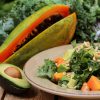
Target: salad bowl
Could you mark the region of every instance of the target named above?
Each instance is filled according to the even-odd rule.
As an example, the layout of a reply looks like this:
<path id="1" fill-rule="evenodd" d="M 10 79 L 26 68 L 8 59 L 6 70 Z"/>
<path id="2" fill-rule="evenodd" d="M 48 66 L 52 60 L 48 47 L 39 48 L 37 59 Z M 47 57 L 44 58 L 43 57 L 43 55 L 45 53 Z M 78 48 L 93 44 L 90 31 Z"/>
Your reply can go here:
<path id="1" fill-rule="evenodd" d="M 27 61 L 24 67 L 24 73 L 26 77 L 26 78 L 32 85 L 33 86 L 39 89 L 52 94 L 62 96 L 69 98 L 80 99 L 100 99 L 100 91 L 89 91 L 83 92 L 80 90 L 76 90 L 64 88 L 59 86 L 47 79 L 38 77 L 37 72 L 38 68 L 42 65 L 43 65 L 44 61 L 44 59 L 50 59 L 54 60 L 53 59 L 60 56 L 61 58 L 67 50 L 72 48 L 72 45 L 62 45 L 64 46 L 55 47 L 41 52 L 37 54 L 31 58 Z"/>

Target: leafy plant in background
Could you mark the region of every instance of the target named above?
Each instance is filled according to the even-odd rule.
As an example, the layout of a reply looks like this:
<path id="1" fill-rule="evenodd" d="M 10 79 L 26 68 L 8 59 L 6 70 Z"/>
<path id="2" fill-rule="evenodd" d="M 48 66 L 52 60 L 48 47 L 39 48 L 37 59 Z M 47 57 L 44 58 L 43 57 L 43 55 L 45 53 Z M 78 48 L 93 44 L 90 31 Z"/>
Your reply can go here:
<path id="1" fill-rule="evenodd" d="M 4 16 L 11 10 L 14 0 L 0 0 L 0 18 L 2 18 Z"/>
<path id="2" fill-rule="evenodd" d="M 97 27 L 100 25 L 96 24 L 98 23 L 96 22 L 100 20 L 100 0 L 67 0 L 67 3 L 70 7 L 72 12 L 76 11 L 75 12 L 77 13 L 78 21 L 77 27 L 75 35 L 75 37 L 74 37 L 77 41 L 78 42 L 86 40 L 93 41 L 94 41 L 94 37 L 95 37 L 97 31 L 100 30 L 100 27 Z"/>

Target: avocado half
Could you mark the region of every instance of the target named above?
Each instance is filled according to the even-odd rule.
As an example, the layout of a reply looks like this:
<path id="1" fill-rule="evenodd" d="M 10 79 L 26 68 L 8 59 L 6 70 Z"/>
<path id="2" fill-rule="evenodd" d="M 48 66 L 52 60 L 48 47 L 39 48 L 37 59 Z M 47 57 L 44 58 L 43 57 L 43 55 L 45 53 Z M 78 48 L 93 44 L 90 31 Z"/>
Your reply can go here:
<path id="1" fill-rule="evenodd" d="M 25 78 L 22 70 L 16 66 L 15 66 L 11 64 L 0 64 L 0 84 L 4 89 L 6 91 L 13 94 L 17 94 L 20 95 L 21 93 L 21 96 L 23 92 L 24 93 L 28 90 L 29 90 L 31 86 Z M 15 78 L 10 76 L 5 73 L 5 70 L 10 67 L 11 67 L 15 68 L 20 71 L 21 75 L 21 78 Z"/>
<path id="2" fill-rule="evenodd" d="M 50 5 L 41 9 L 33 14 L 27 18 L 16 27 L 10 34 L 3 44 L 1 45 L 0 50 L 0 62 L 9 63 L 19 66 L 23 66 L 28 59 L 37 53 L 46 49 L 64 44 L 68 44 L 72 38 L 74 34 L 76 27 L 76 14 L 74 13 L 69 15 L 69 7 L 66 5 Z"/>

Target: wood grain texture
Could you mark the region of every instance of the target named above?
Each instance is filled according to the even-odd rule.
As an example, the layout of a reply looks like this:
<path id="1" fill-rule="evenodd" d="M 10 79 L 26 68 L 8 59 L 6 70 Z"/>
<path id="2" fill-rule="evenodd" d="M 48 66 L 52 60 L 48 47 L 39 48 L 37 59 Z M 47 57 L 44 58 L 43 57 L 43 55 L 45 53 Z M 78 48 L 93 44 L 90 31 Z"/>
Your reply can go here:
<path id="1" fill-rule="evenodd" d="M 54 100 L 54 95 L 41 91 L 38 93 L 38 95 L 32 100 Z"/>
<path id="2" fill-rule="evenodd" d="M 94 99 L 93 97 L 93 99 L 89 98 L 91 99 L 87 98 L 81 98 L 83 97 L 79 98 L 73 98 L 63 97 L 59 96 L 57 100 L 100 100 L 100 98 L 96 99 L 98 98 Z"/>
<path id="3" fill-rule="evenodd" d="M 5 98 L 4 96 L 4 100 L 54 100 L 54 95 L 47 93 L 46 93 L 35 88 L 33 89 L 32 89 L 27 93 L 22 96 L 18 96 L 6 93 Z"/>
<path id="4" fill-rule="evenodd" d="M 69 100 L 67 98 L 61 97 L 59 95 L 58 100 Z"/>
<path id="5" fill-rule="evenodd" d="M 7 93 L 6 94 L 4 98 L 4 100 L 32 100 L 34 99 L 32 98 L 38 94 L 38 90 L 36 88 L 32 89 L 34 88 L 31 89 L 26 93 L 22 95 L 21 93 L 21 96 L 14 95 Z"/>
<path id="6" fill-rule="evenodd" d="M 64 97 L 59 96 L 58 99 L 59 100 L 78 100 L 76 99 L 75 99 Z"/>
<path id="7" fill-rule="evenodd" d="M 0 89 L 0 100 L 2 100 L 3 94 L 4 94 L 4 90 L 1 86 Z"/>

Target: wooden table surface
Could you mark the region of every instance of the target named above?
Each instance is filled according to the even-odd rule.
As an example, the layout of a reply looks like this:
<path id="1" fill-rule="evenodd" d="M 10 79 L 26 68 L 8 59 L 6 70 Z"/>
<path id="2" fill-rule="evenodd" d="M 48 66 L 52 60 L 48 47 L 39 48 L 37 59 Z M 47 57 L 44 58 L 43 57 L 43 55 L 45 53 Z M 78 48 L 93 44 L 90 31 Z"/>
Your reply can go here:
<path id="1" fill-rule="evenodd" d="M 0 88 L 0 100 L 71 100 L 67 98 L 66 98 L 51 94 L 44 92 L 35 88 L 30 89 L 30 91 L 29 91 L 25 94 L 22 96 L 18 96 L 7 93 L 6 94 L 6 90 L 5 92 L 4 90 L 1 86 Z"/>
<path id="2" fill-rule="evenodd" d="M 85 98 L 81 99 L 83 98 L 77 99 L 78 98 L 74 99 L 76 98 L 71 98 L 63 97 L 55 95 L 48 93 L 45 92 L 35 88 L 30 89 L 29 91 L 22 96 L 18 96 L 10 94 L 5 91 L 4 90 L 1 86 L 0 89 L 0 100 L 100 100 L 99 98 L 97 99 L 87 99 Z"/>

